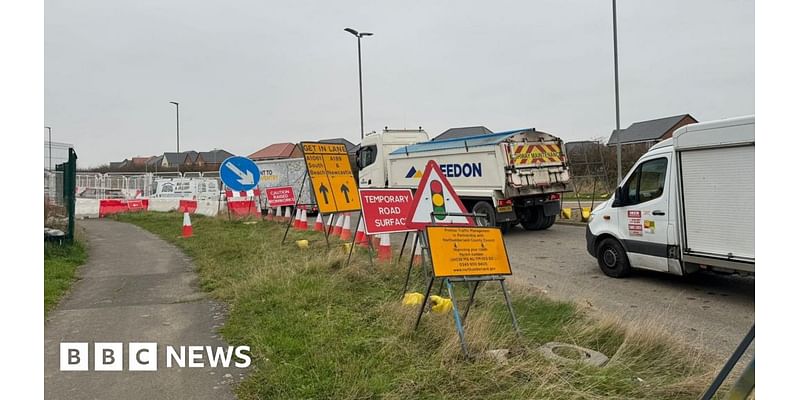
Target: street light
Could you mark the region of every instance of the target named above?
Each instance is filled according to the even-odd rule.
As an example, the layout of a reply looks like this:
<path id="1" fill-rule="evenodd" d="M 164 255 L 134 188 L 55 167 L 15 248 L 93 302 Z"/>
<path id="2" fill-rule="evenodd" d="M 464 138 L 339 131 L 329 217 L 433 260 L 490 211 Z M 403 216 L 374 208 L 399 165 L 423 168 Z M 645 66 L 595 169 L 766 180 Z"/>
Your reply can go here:
<path id="1" fill-rule="evenodd" d="M 48 131 L 48 143 L 49 163 L 49 169 L 51 173 L 52 171 L 52 144 L 51 127 L 47 126 L 44 127 L 49 130 Z"/>
<path id="2" fill-rule="evenodd" d="M 175 105 L 176 109 L 176 151 L 179 157 L 180 152 L 179 137 L 179 103 L 174 101 L 170 101 L 170 103 Z M 178 162 L 177 165 L 177 172 L 180 173 L 180 162 Z"/>
<path id="3" fill-rule="evenodd" d="M 367 36 L 372 36 L 374 33 L 366 32 L 359 32 L 354 29 L 350 28 L 345 28 L 344 30 L 356 36 L 358 43 L 358 55 L 359 77 L 360 104 L 360 111 L 361 133 L 361 138 L 363 141 L 364 135 L 363 108 L 363 93 L 362 82 L 361 59 L 361 38 Z"/>
<path id="4" fill-rule="evenodd" d="M 614 61 L 615 96 L 616 112 L 616 127 L 617 141 L 616 145 L 617 167 L 617 172 L 618 184 L 620 184 L 622 180 L 621 151 L 621 134 L 620 127 L 619 94 L 618 67 L 617 36 L 616 0 L 612 0 L 613 28 Z"/>

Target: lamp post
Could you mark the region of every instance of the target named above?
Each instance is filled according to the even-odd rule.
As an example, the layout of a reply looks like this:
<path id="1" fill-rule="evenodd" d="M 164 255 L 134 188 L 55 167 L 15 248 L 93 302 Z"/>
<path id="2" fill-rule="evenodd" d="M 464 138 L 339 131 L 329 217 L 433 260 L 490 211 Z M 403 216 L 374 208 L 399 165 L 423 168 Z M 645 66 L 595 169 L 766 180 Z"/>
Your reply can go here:
<path id="1" fill-rule="evenodd" d="M 45 126 L 45 127 L 48 131 L 48 149 L 49 167 L 49 171 L 52 172 L 52 142 L 51 127 L 49 126 Z"/>
<path id="2" fill-rule="evenodd" d="M 170 103 L 175 105 L 176 109 L 176 151 L 179 157 L 180 152 L 179 127 L 179 103 L 174 101 L 170 101 Z M 180 173 L 180 162 L 178 162 L 177 165 L 177 172 Z"/>
<path id="3" fill-rule="evenodd" d="M 361 38 L 367 36 L 373 35 L 373 33 L 367 32 L 359 32 L 354 29 L 350 28 L 345 28 L 344 30 L 356 36 L 358 44 L 358 56 L 359 76 L 360 108 L 360 115 L 361 137 L 362 141 L 364 137 L 363 107 L 363 96 L 362 79 L 361 56 Z"/>
<path id="4" fill-rule="evenodd" d="M 617 37 L 617 25 L 616 4 L 616 0 L 612 0 L 613 28 L 614 63 L 615 96 L 616 114 L 616 131 L 615 129 L 617 140 L 616 146 L 617 166 L 617 181 L 619 185 L 622 180 L 621 149 L 620 113 L 619 98 L 618 64 Z"/>

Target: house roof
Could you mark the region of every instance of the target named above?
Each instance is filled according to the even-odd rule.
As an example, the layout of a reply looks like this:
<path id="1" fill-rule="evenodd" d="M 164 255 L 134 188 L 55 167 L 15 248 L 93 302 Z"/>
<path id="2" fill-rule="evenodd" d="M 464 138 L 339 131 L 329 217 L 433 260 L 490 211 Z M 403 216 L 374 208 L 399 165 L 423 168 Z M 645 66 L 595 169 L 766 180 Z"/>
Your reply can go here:
<path id="1" fill-rule="evenodd" d="M 293 143 L 276 143 L 270 145 L 255 152 L 249 155 L 248 158 L 255 160 L 272 159 L 277 159 L 286 158 L 290 157 L 296 145 Z"/>
<path id="2" fill-rule="evenodd" d="M 146 163 L 148 166 L 157 164 L 161 164 L 162 161 L 164 157 L 163 155 L 158 155 L 160 156 L 154 156 L 149 158 Z"/>
<path id="3" fill-rule="evenodd" d="M 436 141 L 449 139 L 458 138 L 468 137 L 487 134 L 492 134 L 493 132 L 484 126 L 473 126 L 469 127 L 463 127 L 451 128 L 445 131 L 431 140 Z"/>
<path id="4" fill-rule="evenodd" d="M 621 143 L 635 143 L 651 141 L 656 141 L 669 132 L 682 120 L 686 117 L 691 118 L 694 122 L 698 122 L 688 113 L 679 115 L 634 123 L 625 129 L 621 130 L 621 136 L 615 129 L 607 143 L 609 145 L 616 144 L 619 136 Z"/>
<path id="5" fill-rule="evenodd" d="M 337 144 L 341 144 L 345 145 L 346 149 L 349 154 L 354 154 L 358 148 L 358 146 L 347 140 L 343 138 L 334 138 L 330 139 L 326 139 L 317 141 L 321 143 Z"/>
<path id="6" fill-rule="evenodd" d="M 229 157 L 233 157 L 233 154 L 224 150 L 220 149 L 210 151 L 200 152 L 199 155 L 206 163 L 220 163 Z"/>
<path id="7" fill-rule="evenodd" d="M 145 165 L 150 158 L 151 157 L 132 157 L 130 160 L 131 164 L 135 166 L 141 166 Z"/>
<path id="8" fill-rule="evenodd" d="M 194 163 L 196 160 L 199 153 L 193 150 L 189 150 L 191 151 L 186 151 L 181 153 L 181 158 L 185 159 L 186 161 L 184 162 L 189 163 Z"/>

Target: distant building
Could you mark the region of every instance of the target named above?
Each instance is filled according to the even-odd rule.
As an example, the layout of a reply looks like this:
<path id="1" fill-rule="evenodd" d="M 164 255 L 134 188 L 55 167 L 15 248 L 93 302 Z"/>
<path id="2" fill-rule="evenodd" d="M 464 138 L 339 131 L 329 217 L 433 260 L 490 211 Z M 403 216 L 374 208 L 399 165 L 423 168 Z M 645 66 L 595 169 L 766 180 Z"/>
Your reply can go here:
<path id="1" fill-rule="evenodd" d="M 194 164 L 199 167 L 207 167 L 214 166 L 218 167 L 225 159 L 234 155 L 224 150 L 218 149 L 213 150 L 205 152 L 200 152 L 196 158 Z"/>
<path id="2" fill-rule="evenodd" d="M 460 138 L 494 133 L 484 126 L 473 126 L 471 127 L 463 127 L 451 128 L 445 131 L 431 140 L 435 141 L 440 140 Z"/>
<path id="3" fill-rule="evenodd" d="M 644 144 L 648 147 L 656 143 L 666 139 L 672 137 L 673 132 L 682 126 L 699 122 L 689 114 L 683 114 L 674 116 L 651 120 L 647 121 L 637 122 L 624 129 L 619 132 L 613 131 L 607 143 L 608 146 L 616 146 L 618 138 L 622 145 L 637 144 Z"/>
<path id="4" fill-rule="evenodd" d="M 293 158 L 302 158 L 302 151 L 298 145 L 291 143 L 276 143 L 263 148 L 249 155 L 248 158 L 254 161 L 269 160 Z"/>

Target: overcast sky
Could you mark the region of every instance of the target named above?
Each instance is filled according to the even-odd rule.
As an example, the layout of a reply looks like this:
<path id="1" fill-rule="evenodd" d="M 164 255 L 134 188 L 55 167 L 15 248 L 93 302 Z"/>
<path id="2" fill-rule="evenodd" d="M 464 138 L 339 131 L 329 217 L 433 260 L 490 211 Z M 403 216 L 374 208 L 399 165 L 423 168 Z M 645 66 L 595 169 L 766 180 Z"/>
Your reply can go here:
<path id="1" fill-rule="evenodd" d="M 341 137 L 359 143 L 357 39 L 342 30 L 347 26 L 376 34 L 362 40 L 365 131 L 422 126 L 432 137 L 450 127 L 483 125 L 495 131 L 532 127 L 555 134 L 567 141 L 609 136 L 614 126 L 613 58 L 611 1 L 434 1 L 372 2 L 342 1 L 173 1 L 45 0 L 45 124 L 53 127 L 53 140 L 75 144 L 81 167 L 175 150 L 175 109 L 169 101 L 181 102 L 181 150 L 222 148 L 245 156 L 271 143 Z M 636 121 L 687 113 L 702 121 L 754 113 L 754 1 L 699 1 L 619 0 L 618 5 L 621 114 L 622 128 Z"/>

